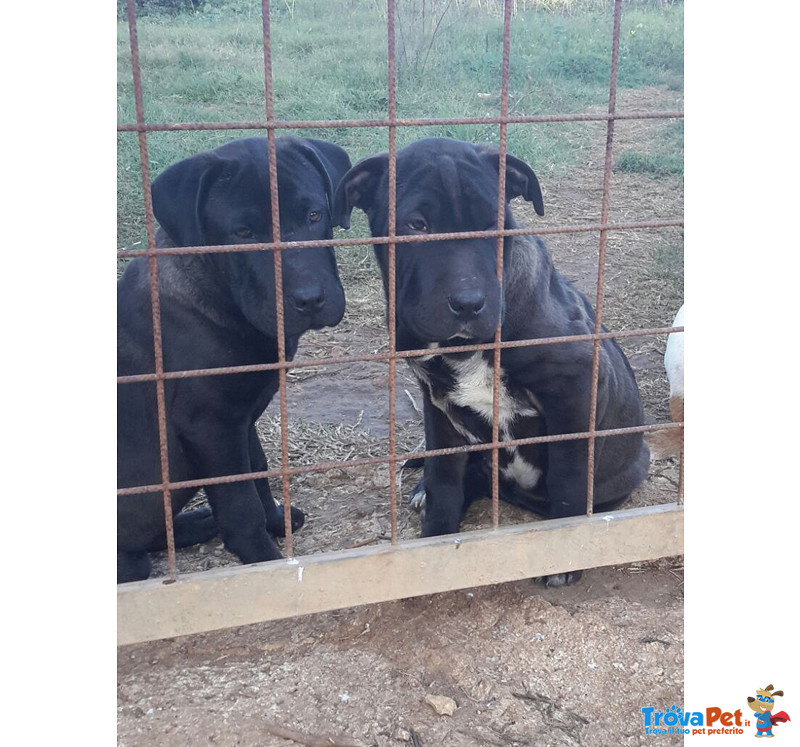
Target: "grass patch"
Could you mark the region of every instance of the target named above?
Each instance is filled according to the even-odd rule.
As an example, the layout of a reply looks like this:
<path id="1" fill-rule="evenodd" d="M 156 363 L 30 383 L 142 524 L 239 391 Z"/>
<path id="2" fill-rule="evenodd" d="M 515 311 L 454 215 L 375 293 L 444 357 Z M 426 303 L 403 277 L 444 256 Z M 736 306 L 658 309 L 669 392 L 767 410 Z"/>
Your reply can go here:
<path id="1" fill-rule="evenodd" d="M 672 290 L 676 298 L 682 299 L 684 295 L 684 248 L 682 240 L 680 243 L 669 243 L 665 242 L 657 245 L 654 252 L 651 273 L 651 277 L 665 282 Z"/>
<path id="2" fill-rule="evenodd" d="M 631 151 L 621 154 L 616 164 L 616 170 L 628 173 L 648 174 L 661 177 L 667 176 L 684 175 L 683 155 L 674 153 L 645 154 Z"/>
<path id="3" fill-rule="evenodd" d="M 653 152 L 627 151 L 621 153 L 616 162 L 615 167 L 617 171 L 626 173 L 647 174 L 658 177 L 683 176 L 684 172 L 684 156 L 683 152 L 684 132 L 684 119 L 676 119 L 667 122 L 660 126 L 657 137 L 650 144 L 654 148 Z"/>

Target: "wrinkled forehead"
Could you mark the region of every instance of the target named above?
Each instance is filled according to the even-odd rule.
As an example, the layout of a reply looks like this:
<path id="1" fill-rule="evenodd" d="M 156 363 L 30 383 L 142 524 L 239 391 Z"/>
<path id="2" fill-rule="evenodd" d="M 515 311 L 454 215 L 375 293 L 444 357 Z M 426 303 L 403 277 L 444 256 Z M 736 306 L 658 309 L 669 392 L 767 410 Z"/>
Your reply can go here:
<path id="1" fill-rule="evenodd" d="M 324 187 L 323 177 L 306 154 L 300 149 L 286 145 L 277 150 L 277 158 L 279 187 L 281 191 L 286 187 L 297 192 L 300 184 L 306 189 L 312 190 Z"/>
<path id="2" fill-rule="evenodd" d="M 217 180 L 211 187 L 205 209 L 206 216 L 216 227 L 233 230 L 240 225 L 245 225 L 257 231 L 268 231 L 272 225 L 272 210 L 269 174 L 257 164 L 251 162 L 243 164 L 232 174 Z M 307 196 L 299 190 L 295 180 L 281 177 L 279 169 L 278 182 L 280 221 L 281 227 L 295 222 L 294 218 L 296 214 L 306 212 L 309 208 Z M 323 207 L 315 204 L 314 207 Z"/>
<path id="3" fill-rule="evenodd" d="M 213 188 L 214 192 L 220 195 L 224 193 L 227 199 L 234 202 L 240 208 L 256 209 L 271 215 L 271 194 L 268 162 L 265 158 L 241 161 L 234 173 L 223 176 Z M 278 155 L 278 191 L 281 213 L 293 207 L 304 210 L 309 202 L 316 206 L 320 199 L 324 202 L 324 187 L 321 176 L 313 166 L 300 155 L 292 154 L 286 159 L 282 153 Z"/>
<path id="4" fill-rule="evenodd" d="M 497 174 L 488 165 L 477 158 L 454 157 L 447 153 L 432 158 L 398 159 L 398 211 L 420 210 L 431 217 L 442 219 L 446 217 L 460 225 L 476 222 L 484 222 L 497 214 L 497 199 L 498 193 Z"/>

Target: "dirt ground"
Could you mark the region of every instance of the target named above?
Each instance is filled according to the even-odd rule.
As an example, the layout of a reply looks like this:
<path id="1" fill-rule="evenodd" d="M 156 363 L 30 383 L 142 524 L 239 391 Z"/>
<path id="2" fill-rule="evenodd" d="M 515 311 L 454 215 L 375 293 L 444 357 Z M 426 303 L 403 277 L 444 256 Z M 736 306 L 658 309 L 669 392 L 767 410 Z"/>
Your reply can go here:
<path id="1" fill-rule="evenodd" d="M 284 746 L 292 743 L 269 733 L 269 725 L 278 724 L 306 735 L 346 737 L 354 743 L 381 747 L 416 742 L 425 746 L 532 745 L 645 745 L 639 708 L 650 705 L 667 706 L 682 702 L 683 676 L 682 594 L 679 574 L 662 563 L 643 568 L 604 568 L 587 573 L 582 583 L 555 590 L 530 581 L 449 593 L 124 648 L 119 651 L 119 742 L 120 746 L 202 744 Z M 438 715 L 424 698 L 429 695 L 450 697 L 458 705 L 452 716 Z M 664 738 L 659 743 L 678 744 L 677 738 Z"/>
<path id="2" fill-rule="evenodd" d="M 292 742 L 266 733 L 266 724 L 277 724 L 312 735 L 341 735 L 364 745 L 416 744 L 431 745 L 644 745 L 639 709 L 645 705 L 669 706 L 682 700 L 683 611 L 680 558 L 618 568 L 594 569 L 575 585 L 551 590 L 530 581 L 421 598 L 119 649 L 119 745 L 287 745 Z M 289 375 L 290 460 L 293 465 L 385 455 L 388 430 L 387 364 L 380 362 L 294 370 Z M 381 468 L 341 469 L 296 477 L 290 483 L 292 503 L 307 512 L 307 523 L 293 538 L 296 555 L 389 541 L 388 470 Z M 660 247 L 683 244 L 679 229 L 610 233 L 606 269 L 604 322 L 612 330 L 668 326 L 683 300 L 677 288 L 653 270 Z M 305 335 L 298 358 L 367 354 L 387 348 L 382 293 L 371 255 L 365 248 L 340 256 L 349 307 L 339 327 Z M 594 125 L 584 164 L 563 177 L 538 168 L 548 214 L 535 225 L 558 226 L 600 222 L 605 123 Z M 615 172 L 611 184 L 611 222 L 629 222 L 682 216 L 682 178 Z M 649 422 L 667 421 L 667 386 L 663 369 L 664 338 L 632 338 L 621 342 L 635 369 Z M 557 267 L 594 301 L 598 246 L 596 232 L 546 237 Z M 423 447 L 420 394 L 406 366 L 398 365 L 397 449 L 412 451 Z M 677 482 L 676 460 L 653 461 L 648 479 L 628 505 L 632 507 L 675 501 Z M 658 120 L 616 122 L 615 153 L 653 148 L 666 124 Z M 619 92 L 619 111 L 675 110 L 682 108 L 680 93 L 658 88 Z M 178 553 L 178 570 L 183 574 L 238 562 L 216 541 Z M 405 503 L 419 473 L 402 474 L 398 512 L 400 538 L 419 537 L 419 518 Z M 271 465 L 279 463 L 279 405 L 276 399 L 258 425 Z M 473 505 L 462 527 L 467 530 L 491 525 L 488 500 Z M 453 697 L 458 707 L 452 716 L 438 716 L 424 698 L 429 694 Z M 501 524 L 536 520 L 530 513 L 501 504 Z M 514 205 L 520 221 L 534 222 L 533 210 Z M 166 573 L 166 557 L 154 557 L 154 575 Z"/>

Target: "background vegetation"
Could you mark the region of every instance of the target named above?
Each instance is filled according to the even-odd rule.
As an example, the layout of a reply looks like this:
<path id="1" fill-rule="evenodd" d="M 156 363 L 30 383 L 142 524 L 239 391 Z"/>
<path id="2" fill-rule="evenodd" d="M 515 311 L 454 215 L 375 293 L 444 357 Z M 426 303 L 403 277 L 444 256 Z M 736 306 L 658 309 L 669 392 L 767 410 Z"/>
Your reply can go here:
<path id="1" fill-rule="evenodd" d="M 146 117 L 149 122 L 199 122 L 254 121 L 265 119 L 261 3 L 256 0 L 140 0 L 139 34 Z M 382 118 L 387 114 L 386 10 L 384 0 L 272 0 L 272 27 L 276 117 L 297 120 Z M 403 117 L 452 117 L 492 115 L 498 113 L 502 51 L 501 0 L 397 0 L 398 114 Z M 521 115 L 580 112 L 604 106 L 607 102 L 613 3 L 603 0 L 515 0 L 509 101 L 513 113 Z M 627 2 L 623 15 L 619 85 L 623 88 L 657 87 L 680 91 L 683 79 L 683 10 L 681 2 Z M 590 131 L 583 123 L 509 127 L 509 149 L 541 171 L 560 174 L 580 163 Z M 136 247 L 143 239 L 143 216 L 138 142 L 134 132 L 118 135 L 118 247 Z M 157 132 L 148 137 L 152 175 L 184 157 L 235 138 L 263 132 Z M 619 152 L 618 169 L 660 176 L 682 174 L 682 121 L 669 124 L 668 136 L 645 153 Z M 333 140 L 347 149 L 353 161 L 388 147 L 385 128 L 316 129 L 296 133 Z M 135 122 L 127 24 L 121 2 L 118 32 L 118 122 Z M 429 135 L 445 135 L 476 142 L 497 142 L 497 126 L 400 128 L 399 145 Z"/>

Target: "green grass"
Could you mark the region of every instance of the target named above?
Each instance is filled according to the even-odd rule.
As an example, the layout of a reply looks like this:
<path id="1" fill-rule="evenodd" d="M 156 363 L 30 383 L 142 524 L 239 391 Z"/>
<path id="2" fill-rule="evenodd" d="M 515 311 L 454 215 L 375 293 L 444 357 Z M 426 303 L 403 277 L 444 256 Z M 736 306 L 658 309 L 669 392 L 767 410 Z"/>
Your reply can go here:
<path id="1" fill-rule="evenodd" d="M 198 12 L 144 14 L 138 21 L 146 119 L 150 122 L 203 122 L 265 120 L 264 73 L 260 3 L 249 0 L 206 0 Z M 384 118 L 387 113 L 387 69 L 385 3 L 380 0 L 299 0 L 272 3 L 272 48 L 276 117 L 297 120 Z M 502 54 L 502 21 L 490 3 L 453 2 L 434 34 L 435 14 L 447 6 L 446 0 L 428 0 L 429 17 L 422 27 L 418 1 L 398 0 L 398 114 L 402 117 L 447 117 L 484 116 L 498 113 Z M 608 95 L 612 16 L 612 3 L 568 0 L 519 1 L 512 28 L 510 103 L 513 114 L 572 113 L 604 105 Z M 624 5 L 618 82 L 621 87 L 681 88 L 683 77 L 683 5 L 643 2 Z M 577 123 L 509 127 L 509 149 L 539 171 L 567 170 L 579 163 L 591 129 Z M 143 240 L 143 215 L 137 136 L 122 132 L 118 138 L 118 242 L 128 248 Z M 250 131 L 188 132 L 151 133 L 147 140 L 153 176 L 172 162 L 237 137 L 264 133 Z M 346 148 L 354 160 L 387 148 L 388 134 L 383 128 L 314 129 L 299 134 L 329 139 Z M 118 31 L 118 122 L 135 122 L 127 23 L 120 19 Z M 400 128 L 398 145 L 431 135 L 444 135 L 475 142 L 498 142 L 498 126 L 461 126 Z"/>
<path id="2" fill-rule="evenodd" d="M 655 250 L 652 267 L 650 271 L 651 277 L 664 282 L 673 292 L 676 298 L 682 299 L 684 295 L 684 248 L 682 238 L 680 242 L 664 242 L 657 245 Z"/>
<path id="3" fill-rule="evenodd" d="M 683 154 L 673 153 L 645 154 L 632 151 L 628 151 L 621 154 L 616 164 L 616 169 L 621 172 L 634 173 L 643 173 L 658 176 L 664 176 L 683 175 Z"/>
<path id="4" fill-rule="evenodd" d="M 675 176 L 683 176 L 684 172 L 683 143 L 683 119 L 668 122 L 661 130 L 661 135 L 653 144 L 653 152 L 644 153 L 635 151 L 624 151 L 618 156 L 615 166 L 617 171 L 631 173 L 647 174 L 658 177 Z"/>

